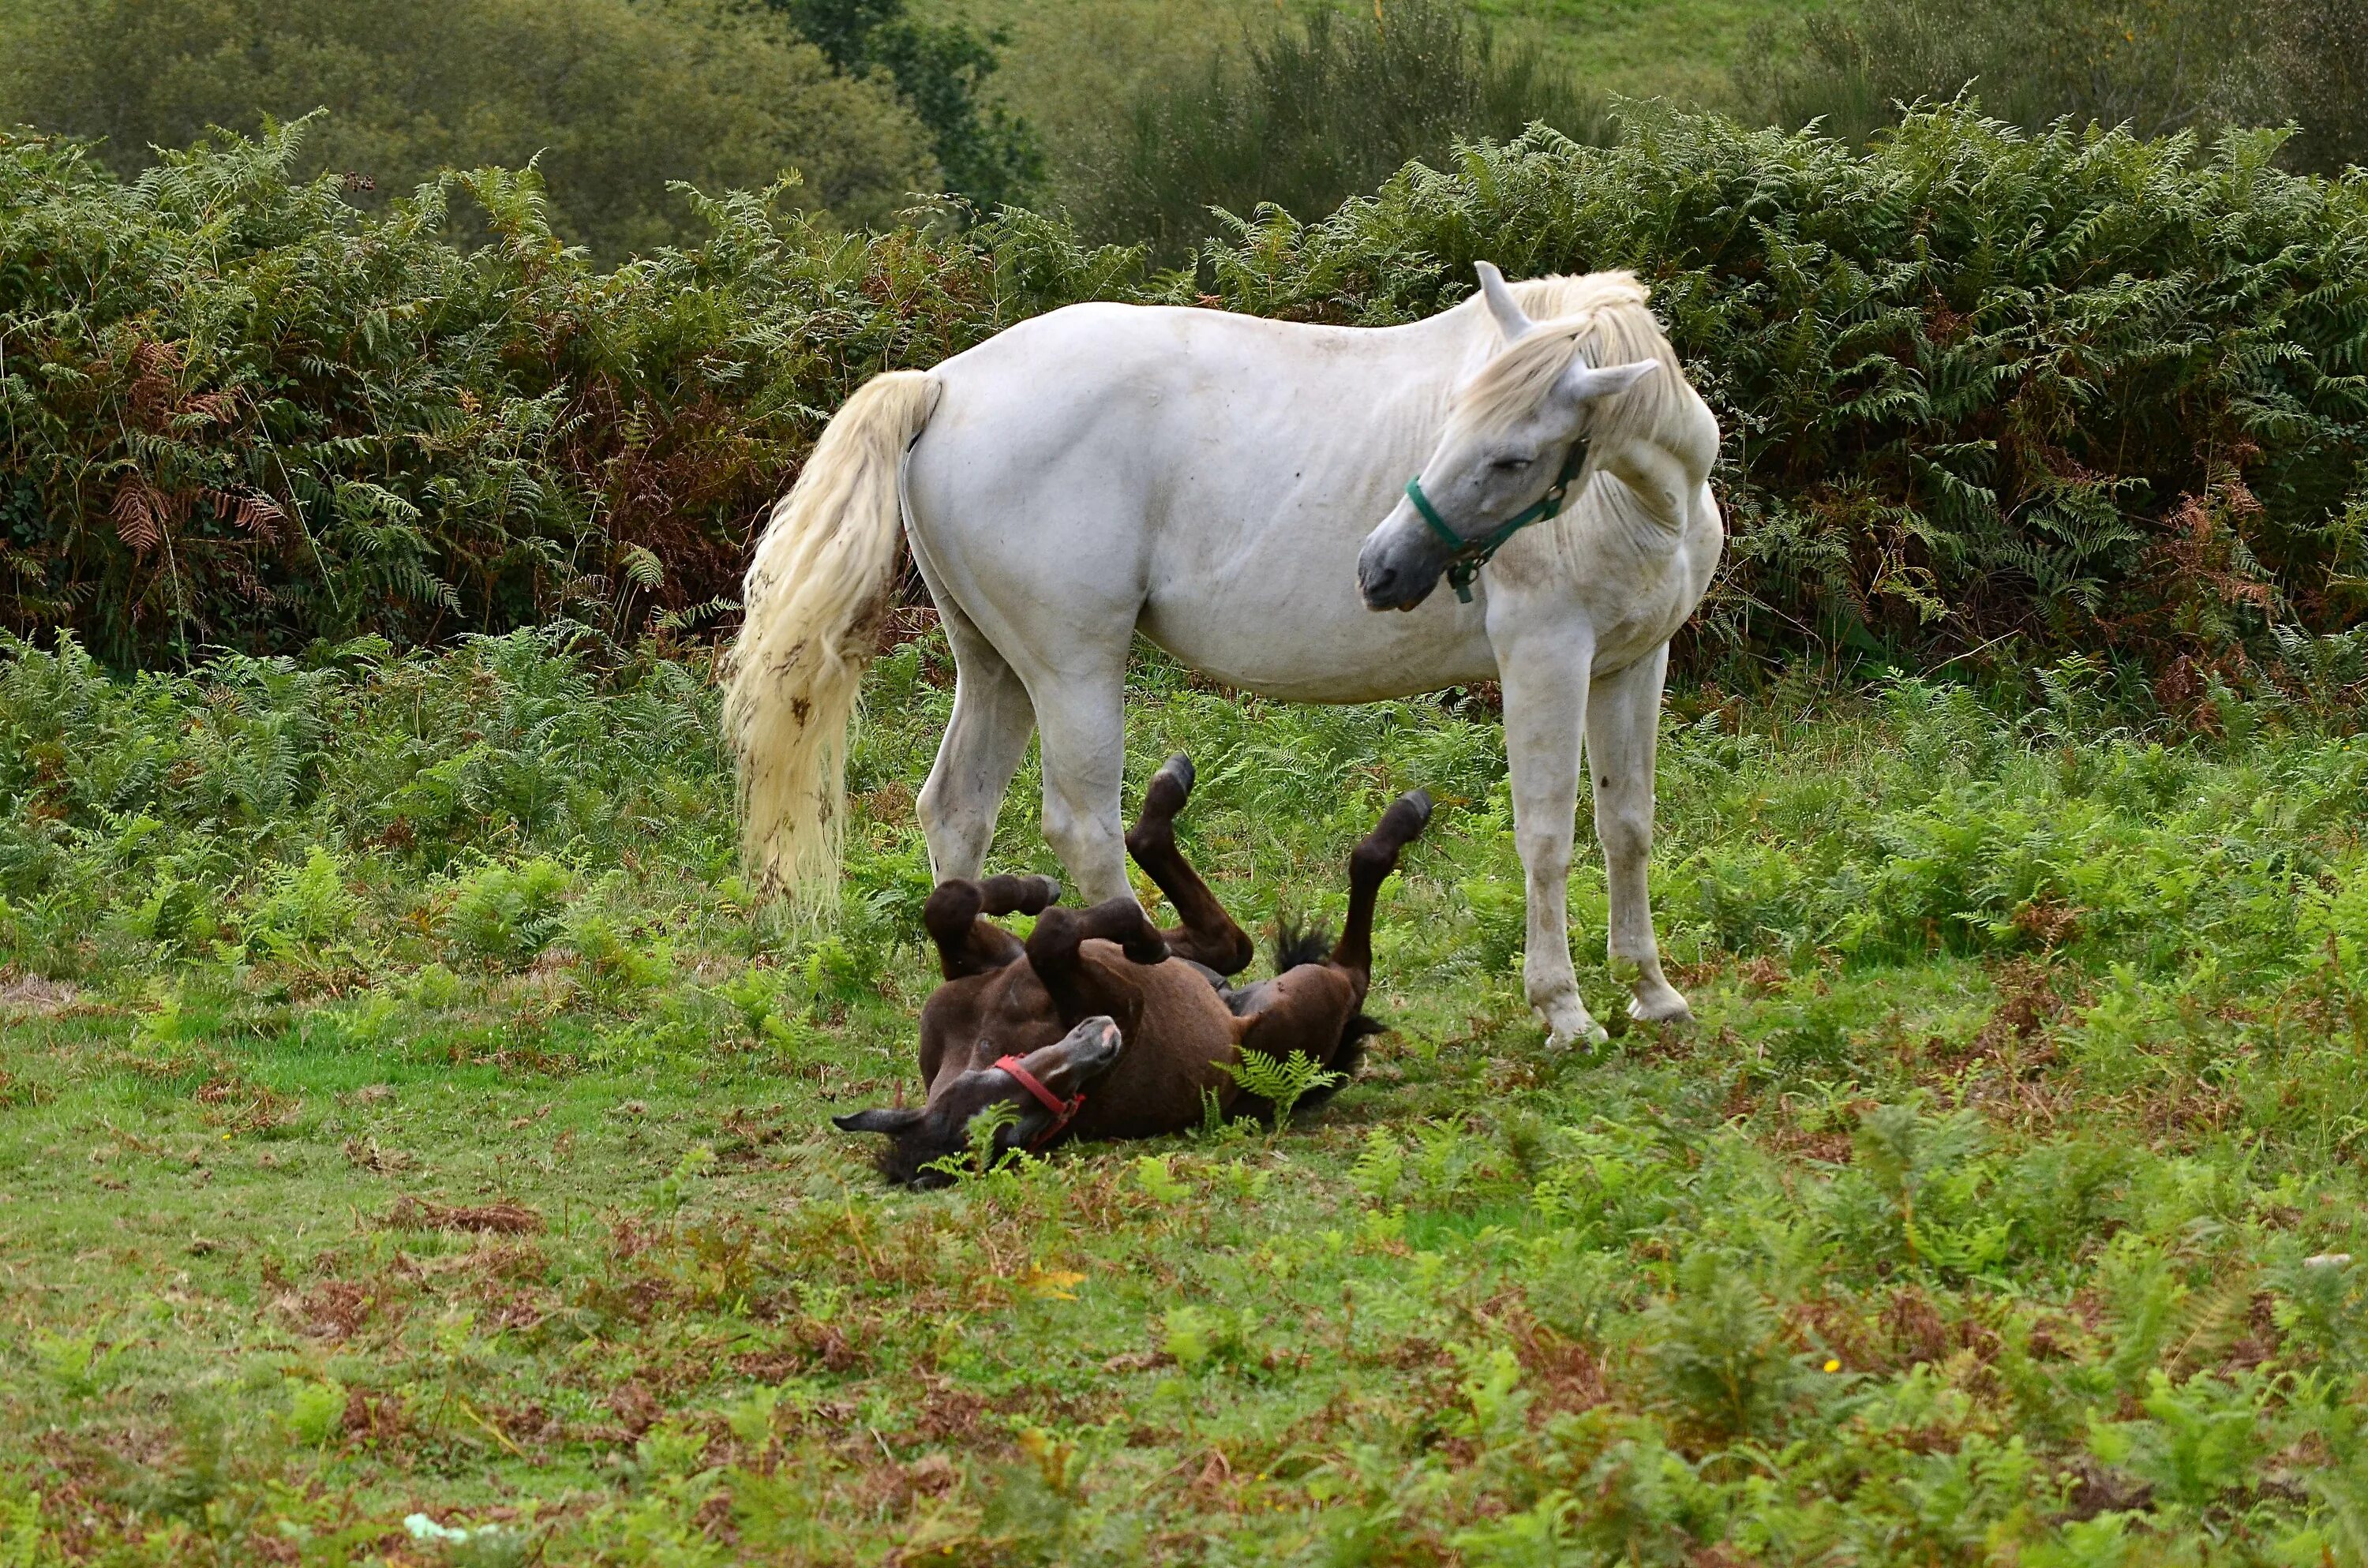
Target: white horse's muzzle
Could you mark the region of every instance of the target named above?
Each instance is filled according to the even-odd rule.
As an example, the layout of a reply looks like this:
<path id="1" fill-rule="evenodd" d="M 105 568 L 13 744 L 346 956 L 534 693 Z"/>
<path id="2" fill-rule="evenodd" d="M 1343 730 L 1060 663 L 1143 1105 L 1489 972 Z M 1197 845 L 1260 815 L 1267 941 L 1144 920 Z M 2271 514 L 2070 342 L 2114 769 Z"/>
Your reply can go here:
<path id="1" fill-rule="evenodd" d="M 1368 536 L 1358 556 L 1358 583 L 1362 601 L 1372 610 L 1411 610 L 1430 597 L 1450 562 L 1446 551 L 1420 526 L 1410 506 L 1402 501 L 1383 522 Z"/>

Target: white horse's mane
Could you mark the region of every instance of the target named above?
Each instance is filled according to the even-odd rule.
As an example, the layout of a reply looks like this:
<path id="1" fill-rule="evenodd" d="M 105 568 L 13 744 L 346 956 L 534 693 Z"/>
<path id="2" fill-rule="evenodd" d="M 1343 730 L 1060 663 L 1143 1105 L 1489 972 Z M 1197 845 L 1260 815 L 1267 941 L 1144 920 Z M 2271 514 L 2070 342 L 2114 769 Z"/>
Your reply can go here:
<path id="1" fill-rule="evenodd" d="M 1648 290 L 1630 271 L 1619 270 L 1579 275 L 1555 275 L 1512 284 L 1511 290 L 1536 324 L 1494 357 L 1457 392 L 1450 413 L 1450 427 L 1484 435 L 1511 427 L 1534 411 L 1576 358 L 1599 368 L 1652 358 L 1663 368 L 1595 412 L 1589 432 L 1598 439 L 1649 438 L 1683 415 L 1691 396 L 1674 349 L 1647 307 Z"/>

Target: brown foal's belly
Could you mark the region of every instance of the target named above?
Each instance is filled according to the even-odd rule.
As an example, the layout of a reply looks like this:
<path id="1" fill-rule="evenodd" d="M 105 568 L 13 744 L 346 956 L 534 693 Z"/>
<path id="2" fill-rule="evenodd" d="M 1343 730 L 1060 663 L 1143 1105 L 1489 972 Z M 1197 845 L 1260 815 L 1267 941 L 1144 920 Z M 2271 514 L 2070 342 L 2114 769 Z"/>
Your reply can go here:
<path id="1" fill-rule="evenodd" d="M 1188 964 L 1172 960 L 1155 965 L 1132 964 L 1115 944 L 1097 939 L 1084 943 L 1080 959 L 1113 994 L 1132 993 L 1137 1014 L 1117 1064 L 1087 1091 L 1087 1102 L 1076 1125 L 1081 1138 L 1149 1137 L 1198 1125 L 1202 1118 L 1202 1094 L 1212 1089 L 1228 1099 L 1234 1084 L 1224 1067 L 1233 1060 L 1237 1034 L 1234 1017 L 1204 976 Z"/>

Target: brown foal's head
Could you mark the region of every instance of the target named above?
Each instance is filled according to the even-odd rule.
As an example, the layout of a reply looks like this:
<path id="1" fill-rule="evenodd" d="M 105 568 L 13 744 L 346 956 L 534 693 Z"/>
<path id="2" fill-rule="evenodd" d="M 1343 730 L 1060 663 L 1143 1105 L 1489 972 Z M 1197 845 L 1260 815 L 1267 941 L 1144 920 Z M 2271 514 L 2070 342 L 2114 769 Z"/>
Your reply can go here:
<path id="1" fill-rule="evenodd" d="M 1063 1118 L 1042 1103 L 1016 1074 L 997 1066 L 965 1071 L 939 1081 L 925 1107 L 868 1109 L 832 1119 L 843 1131 L 884 1133 L 891 1141 L 879 1158 L 882 1171 L 892 1181 L 919 1188 L 948 1186 L 954 1178 L 936 1164 L 968 1151 L 970 1124 L 976 1116 L 1001 1103 L 1016 1107 L 1019 1119 L 998 1130 L 990 1159 L 999 1159 L 1007 1150 L 1044 1147 L 1064 1131 Z M 1124 1046 L 1116 1022 L 1106 1016 L 1084 1019 L 1062 1040 L 1022 1057 L 1021 1069 L 1059 1100 L 1077 1096 L 1116 1063 Z"/>

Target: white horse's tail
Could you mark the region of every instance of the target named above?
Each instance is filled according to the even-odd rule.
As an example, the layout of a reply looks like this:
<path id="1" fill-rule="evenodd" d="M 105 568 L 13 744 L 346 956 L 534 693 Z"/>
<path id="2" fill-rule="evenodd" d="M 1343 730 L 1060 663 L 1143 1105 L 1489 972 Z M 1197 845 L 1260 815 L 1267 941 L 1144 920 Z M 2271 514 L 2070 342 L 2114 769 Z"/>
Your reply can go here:
<path id="1" fill-rule="evenodd" d="M 843 847 L 847 742 L 861 676 L 871 661 L 894 570 L 902 518 L 901 474 L 904 453 L 928 422 L 939 389 L 926 372 L 896 371 L 873 377 L 829 421 L 796 483 L 774 507 L 744 583 L 745 623 L 731 657 L 722 722 L 736 754 L 744 861 L 762 897 L 786 893 L 803 914 L 836 902 Z"/>

